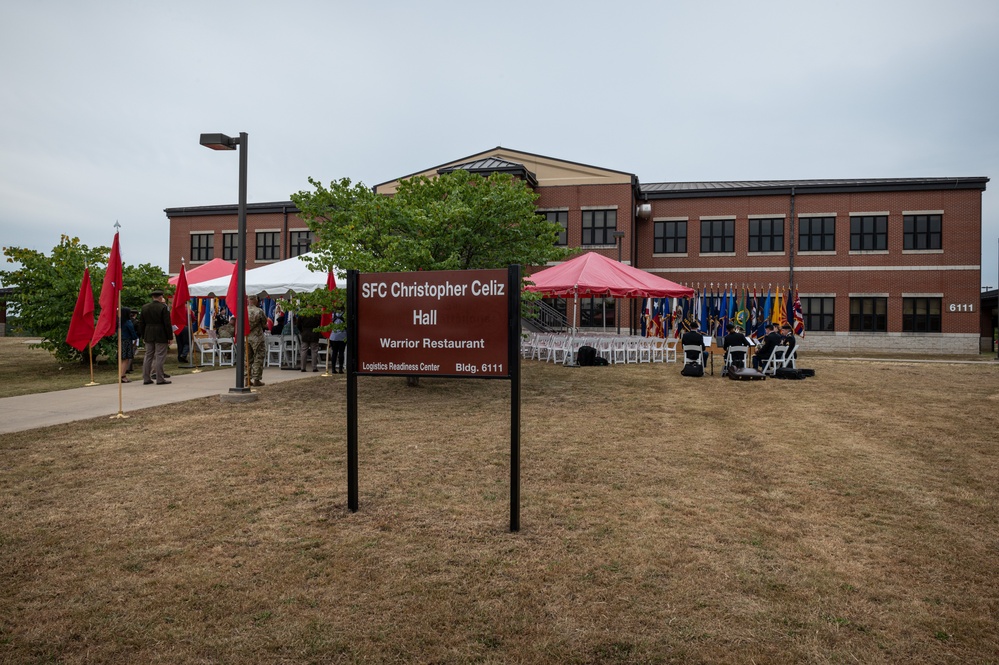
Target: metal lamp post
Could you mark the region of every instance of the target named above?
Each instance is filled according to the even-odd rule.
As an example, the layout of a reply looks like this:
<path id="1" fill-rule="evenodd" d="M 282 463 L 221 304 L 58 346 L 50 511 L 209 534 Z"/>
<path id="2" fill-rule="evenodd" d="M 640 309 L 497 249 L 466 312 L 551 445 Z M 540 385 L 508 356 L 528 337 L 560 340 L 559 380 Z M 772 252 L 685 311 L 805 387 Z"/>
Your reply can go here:
<path id="1" fill-rule="evenodd" d="M 622 263 L 622 249 L 623 237 L 625 236 L 625 232 L 621 231 L 614 231 L 612 234 L 618 249 L 618 262 Z M 621 329 L 619 299 L 615 299 L 615 316 L 617 324 L 617 334 L 620 335 Z"/>
<path id="2" fill-rule="evenodd" d="M 214 150 L 239 150 L 238 242 L 237 257 L 237 273 L 236 324 L 236 386 L 230 389 L 230 393 L 249 393 L 250 389 L 245 384 L 245 318 L 243 314 L 246 304 L 245 284 L 246 241 L 246 204 L 247 182 L 247 152 L 248 134 L 242 131 L 237 139 L 218 133 L 200 135 L 200 144 Z"/>

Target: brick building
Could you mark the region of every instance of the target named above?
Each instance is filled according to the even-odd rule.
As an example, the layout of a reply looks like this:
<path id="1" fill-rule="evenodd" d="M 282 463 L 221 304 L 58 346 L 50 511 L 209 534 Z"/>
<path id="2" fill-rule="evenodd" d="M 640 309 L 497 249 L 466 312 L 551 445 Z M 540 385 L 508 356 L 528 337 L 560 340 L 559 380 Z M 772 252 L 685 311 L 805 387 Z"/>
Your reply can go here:
<path id="1" fill-rule="evenodd" d="M 981 333 L 979 324 L 982 196 L 988 177 L 917 178 L 683 183 L 643 183 L 633 174 L 498 147 L 374 186 L 376 192 L 391 195 L 401 180 L 418 175 L 432 176 L 459 168 L 485 174 L 498 171 L 511 173 L 527 182 L 538 194 L 538 210 L 564 229 L 559 243 L 600 253 L 697 289 L 728 286 L 798 289 L 805 315 L 807 346 L 816 350 L 889 351 L 931 353 L 978 353 Z M 217 256 L 235 258 L 236 205 L 170 209 L 170 273 L 179 272 L 181 255 L 194 265 Z M 307 252 L 311 237 L 292 202 L 249 204 L 247 218 L 247 267 L 251 268 Z M 614 302 L 597 298 L 581 303 L 581 326 L 616 325 Z M 625 329 L 638 320 L 635 302 L 620 311 Z"/>

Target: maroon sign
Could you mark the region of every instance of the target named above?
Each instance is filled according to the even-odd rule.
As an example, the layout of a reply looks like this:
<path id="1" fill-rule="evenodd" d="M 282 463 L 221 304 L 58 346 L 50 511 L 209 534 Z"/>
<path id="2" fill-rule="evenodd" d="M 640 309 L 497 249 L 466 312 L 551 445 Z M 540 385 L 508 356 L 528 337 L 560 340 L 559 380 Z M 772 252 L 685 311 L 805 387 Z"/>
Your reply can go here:
<path id="1" fill-rule="evenodd" d="M 393 273 L 366 273 L 358 275 L 357 296 L 357 372 L 361 374 L 382 374 L 485 377 L 509 377 L 509 290 L 507 270 L 470 270 Z"/>

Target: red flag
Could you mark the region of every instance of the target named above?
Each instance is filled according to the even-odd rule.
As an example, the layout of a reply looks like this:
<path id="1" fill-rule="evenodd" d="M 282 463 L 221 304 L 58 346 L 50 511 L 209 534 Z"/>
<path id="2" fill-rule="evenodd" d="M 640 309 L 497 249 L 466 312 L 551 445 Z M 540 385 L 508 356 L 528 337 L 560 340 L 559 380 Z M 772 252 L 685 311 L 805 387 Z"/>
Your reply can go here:
<path id="1" fill-rule="evenodd" d="M 100 295 L 100 303 L 101 311 L 91 341 L 91 346 L 95 345 L 101 338 L 116 333 L 118 297 L 122 287 L 122 264 L 119 249 L 119 236 L 116 231 Z"/>
<path id="2" fill-rule="evenodd" d="M 88 346 L 94 331 L 94 302 L 90 278 L 89 269 L 85 268 L 77 300 L 66 338 L 66 343 L 81 352 Z"/>
<path id="3" fill-rule="evenodd" d="M 233 316 L 237 316 L 238 298 L 239 289 L 238 284 L 239 267 L 238 263 L 236 269 L 233 270 L 225 299 L 226 304 Z M 243 330 L 245 336 L 249 331 L 249 324 L 248 313 L 246 304 L 246 300 L 244 297 L 243 321 L 244 319 Z"/>
<path id="4" fill-rule="evenodd" d="M 327 278 L 327 290 L 332 291 L 336 289 L 336 280 L 333 272 L 329 270 Z M 326 326 L 332 324 L 333 314 L 324 312 L 321 317 L 321 321 L 320 322 L 321 326 Z M 331 332 L 322 333 L 323 337 L 329 339 Z"/>
<path id="5" fill-rule="evenodd" d="M 190 299 L 190 296 L 186 274 L 185 266 L 182 264 L 177 283 L 177 287 L 173 299 L 171 309 L 171 321 L 174 334 L 177 335 L 187 324 L 187 304 Z"/>

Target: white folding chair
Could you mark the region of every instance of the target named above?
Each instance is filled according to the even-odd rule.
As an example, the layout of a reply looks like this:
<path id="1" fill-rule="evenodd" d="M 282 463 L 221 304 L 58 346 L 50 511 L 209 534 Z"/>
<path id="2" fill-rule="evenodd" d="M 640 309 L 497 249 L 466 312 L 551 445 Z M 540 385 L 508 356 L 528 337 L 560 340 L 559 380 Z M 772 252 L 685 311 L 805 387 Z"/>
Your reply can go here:
<path id="1" fill-rule="evenodd" d="M 640 352 L 638 340 L 631 338 L 625 339 L 626 362 L 631 362 L 636 363 L 640 362 Z"/>
<path id="2" fill-rule="evenodd" d="M 540 334 L 536 339 L 532 352 L 531 359 L 536 359 L 540 361 L 547 361 L 548 357 L 550 354 L 550 345 L 553 334 Z"/>
<path id="3" fill-rule="evenodd" d="M 782 367 L 789 367 L 793 369 L 797 369 L 796 364 L 796 358 L 798 347 L 797 342 L 794 347 L 790 351 L 790 353 L 785 352 L 785 356 L 783 362 Z"/>
<path id="4" fill-rule="evenodd" d="M 611 355 L 612 357 L 611 362 L 616 364 L 619 363 L 627 363 L 627 348 L 624 340 L 620 338 L 611 338 Z"/>
<path id="5" fill-rule="evenodd" d="M 665 361 L 668 363 L 677 361 L 677 347 L 678 341 L 674 338 L 665 340 Z"/>
<path id="6" fill-rule="evenodd" d="M 608 363 L 613 362 L 613 355 L 612 340 L 609 338 L 598 338 L 594 345 L 597 350 L 597 354 L 606 360 Z"/>
<path id="7" fill-rule="evenodd" d="M 233 366 L 235 361 L 234 358 L 235 356 L 234 339 L 230 337 L 228 338 L 219 338 L 216 346 L 218 357 L 219 366 Z"/>
<path id="8" fill-rule="evenodd" d="M 648 338 L 649 361 L 653 363 L 661 363 L 665 362 L 665 351 L 666 347 L 665 342 L 662 338 L 652 337 L 654 338 Z"/>
<path id="9" fill-rule="evenodd" d="M 784 363 L 787 347 L 778 346 L 773 349 L 771 354 L 762 365 L 761 372 L 766 375 L 775 376 L 777 368 L 785 366 Z"/>
<path id="10" fill-rule="evenodd" d="M 282 366 L 289 366 L 294 368 L 298 366 L 298 356 L 300 347 L 298 337 L 289 335 L 281 337 L 282 345 Z"/>
<path id="11" fill-rule="evenodd" d="M 195 347 L 199 354 L 200 360 L 199 365 L 204 366 L 209 365 L 214 366 L 217 358 L 217 347 L 216 340 L 211 337 L 194 337 Z"/>
<path id="12" fill-rule="evenodd" d="M 726 374 L 731 368 L 736 360 L 741 361 L 744 368 L 747 362 L 749 346 L 732 346 L 727 349 L 725 356 L 725 370 Z M 737 359 L 736 354 L 741 354 Z"/>
<path id="13" fill-rule="evenodd" d="M 559 363 L 564 364 L 569 340 L 565 335 L 557 335 L 552 339 L 548 360 L 554 363 Z"/>
<path id="14" fill-rule="evenodd" d="M 276 335 L 265 335 L 266 355 L 266 359 L 265 366 L 270 367 L 275 366 L 280 367 L 282 350 L 281 347 L 281 337 Z"/>
<path id="15" fill-rule="evenodd" d="M 693 345 L 683 345 L 684 359 L 684 364 L 698 364 L 703 366 L 703 355 L 702 357 L 703 350 L 701 346 Z M 688 352 L 694 355 L 694 357 L 688 356 Z"/>
<path id="16" fill-rule="evenodd" d="M 527 359 L 531 357 L 533 353 L 534 347 L 537 337 L 537 333 L 533 332 L 527 332 L 521 341 L 521 357 Z"/>
<path id="17" fill-rule="evenodd" d="M 321 368 L 325 370 L 327 366 L 329 344 L 328 339 L 321 337 L 319 341 L 319 348 L 314 368 L 317 369 Z"/>

